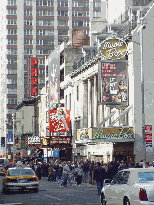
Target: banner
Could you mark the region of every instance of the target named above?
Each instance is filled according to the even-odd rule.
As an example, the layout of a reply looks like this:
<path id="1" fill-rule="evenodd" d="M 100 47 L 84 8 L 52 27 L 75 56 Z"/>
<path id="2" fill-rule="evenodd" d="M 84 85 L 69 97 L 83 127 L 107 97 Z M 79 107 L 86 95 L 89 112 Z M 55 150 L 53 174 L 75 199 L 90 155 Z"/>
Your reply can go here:
<path id="1" fill-rule="evenodd" d="M 66 110 L 65 112 L 64 108 L 60 107 L 56 110 L 50 110 L 49 113 L 49 131 L 52 132 L 69 132 L 70 130 L 70 110 Z"/>
<path id="2" fill-rule="evenodd" d="M 13 135 L 12 131 L 8 131 L 8 137 L 7 144 L 13 144 Z"/>
<path id="3" fill-rule="evenodd" d="M 36 58 L 31 58 L 31 96 L 37 96 L 38 94 L 38 59 Z"/>
<path id="4" fill-rule="evenodd" d="M 1 137 L 1 147 L 5 147 L 5 137 Z"/>
<path id="5" fill-rule="evenodd" d="M 127 69 L 127 61 L 105 61 L 101 62 L 101 67 L 99 72 L 100 86 L 100 103 L 107 104 L 118 104 L 125 105 L 125 107 L 128 103 L 128 88 Z"/>
<path id="6" fill-rule="evenodd" d="M 152 152 L 153 150 L 152 146 L 153 148 L 152 135 L 152 125 L 145 125 L 145 139 L 146 151 L 148 152 Z"/>

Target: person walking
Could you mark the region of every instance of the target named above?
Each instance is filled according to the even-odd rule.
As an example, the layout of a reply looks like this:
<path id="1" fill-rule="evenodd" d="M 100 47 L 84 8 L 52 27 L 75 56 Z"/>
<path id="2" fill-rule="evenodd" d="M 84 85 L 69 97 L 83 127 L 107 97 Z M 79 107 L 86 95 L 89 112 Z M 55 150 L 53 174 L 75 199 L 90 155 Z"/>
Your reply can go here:
<path id="1" fill-rule="evenodd" d="M 78 168 L 75 169 L 76 177 L 77 186 L 81 184 L 82 180 L 82 178 L 84 175 L 83 169 L 82 169 L 80 164 L 79 163 Z"/>
<path id="2" fill-rule="evenodd" d="M 65 180 L 69 180 L 67 181 L 71 184 L 69 185 L 72 186 L 72 182 L 70 178 L 70 173 L 69 162 L 67 162 L 63 168 L 63 172 L 61 186 L 64 186 Z"/>
<path id="3" fill-rule="evenodd" d="M 102 167 L 100 162 L 97 162 L 97 166 L 94 171 L 94 178 L 97 184 L 98 194 L 99 196 L 101 193 L 101 191 L 103 187 L 103 182 L 106 176 L 106 173 L 104 168 Z"/>

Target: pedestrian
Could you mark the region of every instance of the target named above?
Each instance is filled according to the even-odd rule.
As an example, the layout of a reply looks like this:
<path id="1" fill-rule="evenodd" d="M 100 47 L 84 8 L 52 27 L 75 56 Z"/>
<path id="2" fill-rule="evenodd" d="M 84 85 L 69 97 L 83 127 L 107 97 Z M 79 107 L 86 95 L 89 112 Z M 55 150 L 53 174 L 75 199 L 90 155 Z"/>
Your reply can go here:
<path id="1" fill-rule="evenodd" d="M 50 163 L 48 170 L 48 181 L 53 181 L 54 179 L 54 171 L 52 165 Z"/>
<path id="2" fill-rule="evenodd" d="M 53 168 L 54 168 L 54 181 L 55 183 L 58 182 L 58 184 L 60 180 L 59 175 L 59 166 L 57 162 L 56 162 Z"/>
<path id="3" fill-rule="evenodd" d="M 82 169 L 83 167 L 84 177 L 84 183 L 87 183 L 88 181 L 88 172 L 90 164 L 89 163 L 87 159 L 84 163 Z"/>
<path id="4" fill-rule="evenodd" d="M 78 168 L 75 169 L 76 177 L 77 186 L 78 185 L 80 185 L 82 181 L 82 177 L 84 176 L 84 173 L 82 168 L 80 164 L 79 163 Z"/>
<path id="5" fill-rule="evenodd" d="M 38 175 L 38 179 L 41 180 L 41 166 L 42 165 L 38 164 L 37 171 Z"/>
<path id="6" fill-rule="evenodd" d="M 65 186 L 64 185 L 65 180 L 69 180 L 67 181 L 71 184 L 69 185 L 72 186 L 72 182 L 70 178 L 70 173 L 69 162 L 65 163 L 65 166 L 63 168 L 63 174 L 62 179 L 61 186 Z"/>
<path id="7" fill-rule="evenodd" d="M 100 162 L 97 162 L 97 166 L 94 171 L 94 179 L 95 179 L 97 184 L 98 194 L 99 196 L 101 193 L 101 191 L 103 187 L 103 182 L 106 177 L 106 173 L 104 168 L 102 167 Z"/>

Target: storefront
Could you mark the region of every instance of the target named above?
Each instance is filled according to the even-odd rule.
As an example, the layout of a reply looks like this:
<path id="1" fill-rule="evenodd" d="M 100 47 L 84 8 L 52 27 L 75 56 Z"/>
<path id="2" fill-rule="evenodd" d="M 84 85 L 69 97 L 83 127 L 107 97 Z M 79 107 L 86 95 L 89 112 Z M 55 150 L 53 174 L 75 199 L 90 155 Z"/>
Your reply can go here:
<path id="1" fill-rule="evenodd" d="M 91 161 L 102 161 L 108 163 L 106 162 L 113 161 L 119 161 L 123 160 L 128 162 L 130 161 L 134 161 L 134 141 L 135 141 L 134 137 L 133 128 L 131 127 L 109 127 L 107 128 L 102 128 L 98 129 L 98 128 L 83 129 L 82 131 L 80 128 L 77 132 L 77 140 L 76 142 L 77 146 L 75 152 L 75 159 L 78 160 L 83 159 L 87 159 Z"/>

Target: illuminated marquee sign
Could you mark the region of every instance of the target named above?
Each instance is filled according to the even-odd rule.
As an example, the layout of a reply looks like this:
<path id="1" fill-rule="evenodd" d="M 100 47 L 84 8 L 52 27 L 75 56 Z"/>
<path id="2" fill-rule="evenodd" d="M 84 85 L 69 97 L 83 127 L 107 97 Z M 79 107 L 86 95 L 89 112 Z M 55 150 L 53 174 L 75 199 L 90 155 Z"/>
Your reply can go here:
<path id="1" fill-rule="evenodd" d="M 37 96 L 38 94 L 38 59 L 34 58 L 31 58 L 31 96 Z"/>
<path id="2" fill-rule="evenodd" d="M 57 144 L 70 144 L 70 138 L 59 138 L 55 139 L 50 139 L 50 145 Z"/>
<path id="3" fill-rule="evenodd" d="M 41 144 L 41 140 L 39 136 L 28 136 L 27 139 L 27 145 L 35 145 L 38 144 L 36 145 Z"/>
<path id="4" fill-rule="evenodd" d="M 28 97 L 32 96 L 31 95 L 31 58 L 28 58 Z"/>

